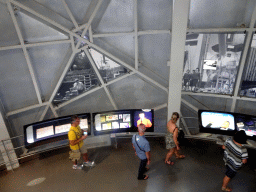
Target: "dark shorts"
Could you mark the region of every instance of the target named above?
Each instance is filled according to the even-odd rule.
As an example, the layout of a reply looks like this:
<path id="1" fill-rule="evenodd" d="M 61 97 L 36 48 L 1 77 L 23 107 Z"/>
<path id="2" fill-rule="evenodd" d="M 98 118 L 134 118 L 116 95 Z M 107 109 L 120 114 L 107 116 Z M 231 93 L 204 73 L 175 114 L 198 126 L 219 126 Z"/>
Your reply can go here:
<path id="1" fill-rule="evenodd" d="M 237 172 L 233 170 L 227 165 L 226 166 L 226 170 L 225 175 L 230 178 L 232 179 L 236 174 Z"/>

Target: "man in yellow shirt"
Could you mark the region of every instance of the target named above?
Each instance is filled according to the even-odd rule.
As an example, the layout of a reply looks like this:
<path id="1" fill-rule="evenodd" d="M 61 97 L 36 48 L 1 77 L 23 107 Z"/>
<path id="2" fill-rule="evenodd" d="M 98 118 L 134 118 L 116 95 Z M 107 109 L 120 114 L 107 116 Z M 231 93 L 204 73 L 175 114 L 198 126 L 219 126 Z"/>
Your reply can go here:
<path id="1" fill-rule="evenodd" d="M 81 129 L 79 125 L 80 123 L 80 118 L 76 115 L 75 115 L 71 117 L 71 127 L 68 133 L 68 138 L 70 143 L 70 147 L 72 151 L 72 152 L 77 154 L 80 152 L 83 158 L 84 162 L 83 164 L 86 166 L 93 166 L 94 164 L 94 162 L 92 162 L 88 161 L 88 158 L 87 149 L 84 145 L 84 144 L 83 140 L 87 138 L 87 135 L 84 135 L 84 130 Z M 82 169 L 82 166 L 77 165 L 77 160 L 75 160 L 74 159 L 73 164 L 74 162 L 73 169 Z"/>
<path id="2" fill-rule="evenodd" d="M 149 119 L 145 118 L 145 114 L 144 113 L 140 113 L 139 116 L 140 118 L 137 122 L 137 126 L 141 125 L 139 124 L 144 124 L 146 128 L 148 128 L 152 126 L 152 124 Z"/>

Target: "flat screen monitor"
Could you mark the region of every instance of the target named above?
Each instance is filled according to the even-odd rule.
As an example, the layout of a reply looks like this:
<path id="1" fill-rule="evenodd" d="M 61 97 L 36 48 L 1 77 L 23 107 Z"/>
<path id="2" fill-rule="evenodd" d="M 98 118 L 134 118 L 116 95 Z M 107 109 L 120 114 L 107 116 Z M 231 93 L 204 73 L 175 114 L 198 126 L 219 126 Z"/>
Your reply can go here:
<path id="1" fill-rule="evenodd" d="M 66 117 L 62 117 L 49 120 L 42 121 L 27 125 L 24 126 L 24 140 L 25 146 L 27 149 L 35 147 L 41 145 L 61 140 L 68 139 L 67 135 L 69 130 L 71 126 L 71 116 L 64 116 Z M 77 114 L 80 119 L 80 125 L 81 129 L 85 130 L 85 134 L 91 135 L 90 122 L 90 113 L 86 113 L 84 114 Z"/>
<path id="2" fill-rule="evenodd" d="M 213 133 L 227 135 L 234 135 L 235 131 L 236 133 L 235 119 L 235 115 L 231 113 L 225 112 L 213 111 L 199 110 L 198 114 L 199 116 L 199 124 L 200 132 Z"/>
<path id="3" fill-rule="evenodd" d="M 154 113 L 152 109 L 128 109 L 126 110 L 119 110 L 103 112 L 93 113 L 94 131 L 94 135 L 98 135 L 114 133 L 131 132 L 136 132 L 138 131 L 137 127 L 141 122 L 145 125 L 147 129 L 145 130 L 148 132 L 153 132 L 154 130 Z"/>
<path id="4" fill-rule="evenodd" d="M 256 138 L 256 117 L 254 116 L 247 115 L 241 114 L 236 114 L 236 126 L 238 131 L 240 130 L 244 130 L 246 134 L 248 139 L 252 139 L 255 140 Z"/>

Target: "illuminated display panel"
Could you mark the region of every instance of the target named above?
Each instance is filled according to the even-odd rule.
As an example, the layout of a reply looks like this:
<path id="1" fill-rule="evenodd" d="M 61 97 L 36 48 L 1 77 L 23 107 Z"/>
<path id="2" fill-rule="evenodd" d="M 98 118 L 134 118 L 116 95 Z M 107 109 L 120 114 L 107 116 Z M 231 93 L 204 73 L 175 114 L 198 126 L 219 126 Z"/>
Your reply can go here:
<path id="1" fill-rule="evenodd" d="M 56 141 L 68 139 L 68 132 L 71 126 L 71 116 L 66 116 L 64 117 L 57 118 L 55 119 L 47 120 L 27 125 L 24 125 L 24 140 L 25 146 L 27 149 L 42 145 L 47 143 L 56 142 Z M 81 129 L 86 130 L 85 134 L 90 135 L 91 133 L 90 119 L 90 115 L 91 114 L 88 113 L 84 114 L 80 114 L 76 115 L 80 118 L 80 125 Z"/>
<path id="2" fill-rule="evenodd" d="M 41 128 L 36 130 L 36 137 L 37 139 L 45 137 L 54 135 L 54 131 L 53 126 L 47 126 L 49 127 Z"/>
<path id="3" fill-rule="evenodd" d="M 94 127 L 94 135 L 108 134 L 111 133 L 133 132 L 138 132 L 137 125 L 137 121 L 141 119 L 145 124 L 146 128 L 146 132 L 153 132 L 154 130 L 154 125 L 153 110 L 151 109 L 130 109 L 126 110 L 121 110 L 105 112 L 93 113 Z M 141 113 L 143 113 L 144 117 L 140 116 Z"/>
<path id="4" fill-rule="evenodd" d="M 55 133 L 57 134 L 65 132 L 68 132 L 71 126 L 71 124 L 63 124 L 65 125 L 61 125 L 55 126 Z"/>

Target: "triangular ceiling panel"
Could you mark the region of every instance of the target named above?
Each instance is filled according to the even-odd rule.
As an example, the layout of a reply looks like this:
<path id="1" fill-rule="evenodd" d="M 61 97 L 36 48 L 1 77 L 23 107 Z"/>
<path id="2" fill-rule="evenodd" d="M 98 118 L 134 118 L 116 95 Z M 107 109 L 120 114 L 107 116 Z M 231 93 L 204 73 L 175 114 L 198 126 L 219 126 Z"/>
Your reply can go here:
<path id="1" fill-rule="evenodd" d="M 99 86 L 100 82 L 96 74 L 91 65 L 89 60 L 86 55 L 85 52 L 81 51 L 75 55 L 74 59 L 69 70 L 65 76 L 63 81 L 53 101 L 54 105 L 57 105 L 61 103 L 69 100 L 75 97 L 96 87 Z"/>
<path id="2" fill-rule="evenodd" d="M 71 55 L 71 48 L 70 44 L 55 44 L 57 45 L 52 45 L 28 48 L 28 52 L 33 66 L 36 77 L 38 81 L 38 84 L 40 88 L 42 97 L 46 101 L 48 101 L 66 65 L 68 60 Z"/>
<path id="3" fill-rule="evenodd" d="M 173 1 L 171 0 L 159 0 L 157 1 L 153 0 L 149 0 L 145 1 L 138 1 L 138 26 L 139 30 L 170 30 L 172 22 L 171 18 L 172 14 L 172 7 Z"/>
<path id="4" fill-rule="evenodd" d="M 29 70 L 28 66 L 23 53 L 21 49 L 13 50 L 0 51 L 0 69 L 1 73 L 0 90 L 1 99 L 4 105 L 6 112 L 9 112 L 15 110 L 35 104 L 38 104 L 38 99 L 37 99 L 35 90 Z"/>
<path id="5" fill-rule="evenodd" d="M 108 82 L 112 80 L 116 79 L 128 73 L 130 71 L 126 69 L 126 68 L 114 61 L 108 57 L 102 54 L 94 49 L 90 48 L 89 51 L 100 74 L 103 79 L 104 82 Z"/>
<path id="6" fill-rule="evenodd" d="M 39 121 L 40 118 L 45 108 L 45 106 L 41 106 L 43 107 L 40 107 L 30 110 L 20 113 L 13 115 L 9 117 L 8 118 L 9 122 L 11 123 L 11 127 L 15 127 L 15 129 L 13 130 L 11 128 L 11 132 L 14 131 L 16 133 L 10 133 L 15 135 L 12 136 L 24 135 L 23 126 L 26 125 Z"/>
<path id="7" fill-rule="evenodd" d="M 163 91 L 159 88 L 157 88 L 153 86 L 147 82 L 141 79 L 137 76 L 136 75 L 132 75 L 121 80 L 108 86 L 114 100 L 119 108 L 123 109 L 142 108 L 153 108 L 159 105 L 161 105 L 167 102 L 167 93 Z"/>
<path id="8" fill-rule="evenodd" d="M 11 18 L 11 16 L 8 10 L 6 5 L 0 4 L 0 19 L 1 17 L 0 26 L 0 47 L 14 45 L 16 45 L 20 43 L 16 32 L 15 27 Z"/>
<path id="9" fill-rule="evenodd" d="M 134 14 L 133 16 L 134 1 L 132 0 L 122 1 L 116 0 L 112 0 L 108 6 L 99 24 L 96 28 L 93 28 L 94 31 L 98 33 L 119 32 L 130 32 L 134 30 Z"/>
<path id="10" fill-rule="evenodd" d="M 78 24 L 84 24 L 86 23 L 85 18 L 86 20 L 86 14 L 88 10 L 88 8 L 90 8 L 91 3 L 92 5 L 92 0 L 80 1 L 82 0 L 67 0 L 65 1 L 70 10 L 73 15 L 75 19 Z"/>
<path id="11" fill-rule="evenodd" d="M 111 103 L 106 93 L 102 87 L 101 89 L 100 89 L 73 102 L 63 107 L 58 110 L 58 114 L 62 116 L 70 115 L 74 114 L 85 113 L 92 113 L 96 112 L 105 111 L 114 110 L 114 108 Z M 72 107 L 72 110 L 70 110 L 70 107 Z"/>
<path id="12" fill-rule="evenodd" d="M 69 39 L 69 37 L 52 28 L 47 25 L 21 12 L 18 12 L 17 16 L 17 20 L 19 24 L 24 40 L 25 41 L 29 43 L 47 41 L 60 40 L 64 40 Z"/>
<path id="13" fill-rule="evenodd" d="M 171 36 L 172 35 L 166 34 L 159 34 L 157 35 L 144 35 L 139 37 L 139 62 L 144 66 L 148 68 L 155 73 L 160 76 L 167 81 L 169 80 L 169 68 L 167 65 L 167 63 L 170 59 Z"/>
<path id="14" fill-rule="evenodd" d="M 33 0 L 36 2 L 39 4 L 40 4 L 56 13 L 68 20 L 71 20 L 63 4 L 63 1 L 61 0 Z"/>
<path id="15" fill-rule="evenodd" d="M 56 118 L 53 113 L 50 107 L 49 107 L 46 114 L 45 115 L 44 120 L 46 120 Z"/>

